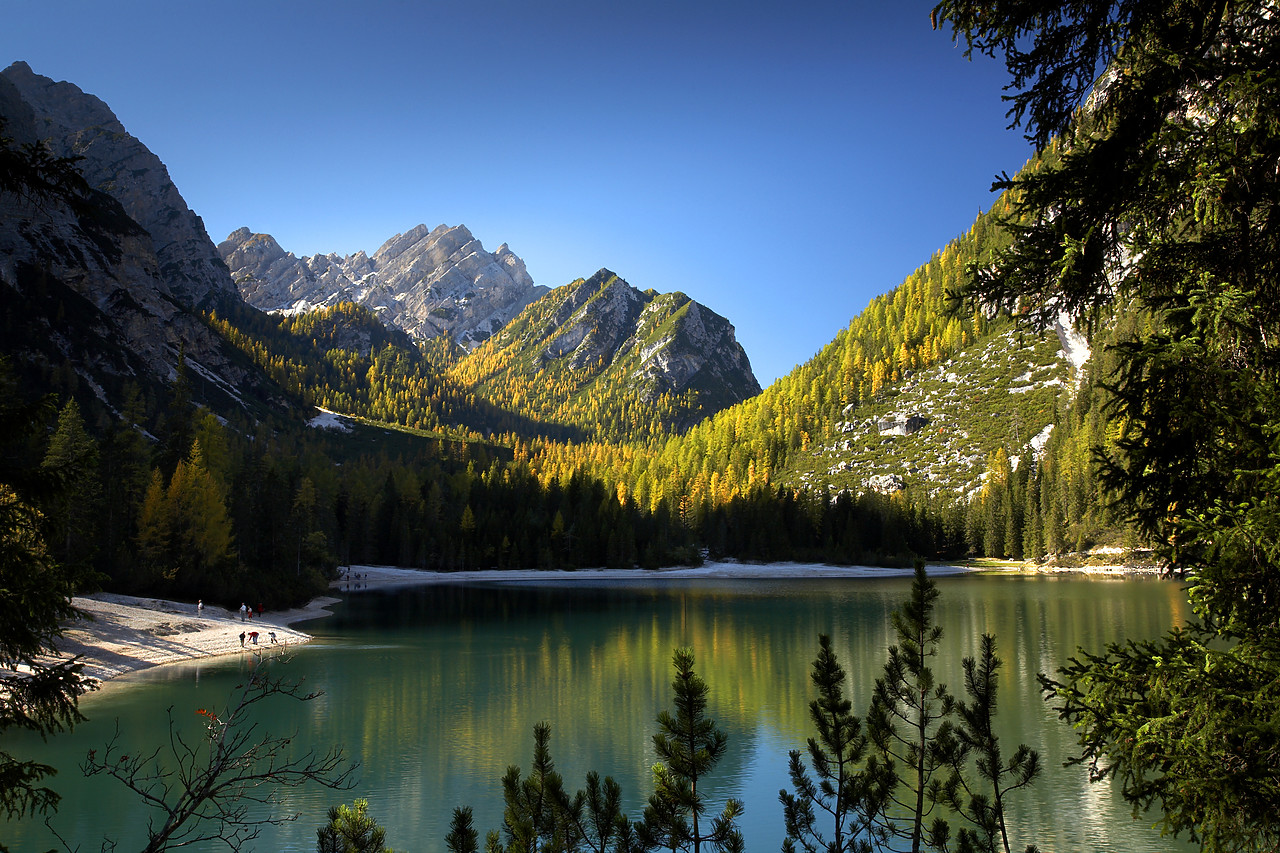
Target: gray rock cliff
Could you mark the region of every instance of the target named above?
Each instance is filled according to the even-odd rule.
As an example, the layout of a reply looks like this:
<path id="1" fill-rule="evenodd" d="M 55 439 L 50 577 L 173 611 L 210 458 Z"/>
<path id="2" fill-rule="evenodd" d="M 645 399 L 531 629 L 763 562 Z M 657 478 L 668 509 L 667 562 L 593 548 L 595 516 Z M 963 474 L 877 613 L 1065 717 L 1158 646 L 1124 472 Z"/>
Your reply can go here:
<path id="1" fill-rule="evenodd" d="M 302 311 L 348 301 L 371 308 L 386 323 L 421 341 L 447 335 L 470 350 L 485 340 L 549 289 L 535 285 L 521 260 L 504 244 L 490 254 L 465 226 L 441 225 L 432 230 L 422 225 L 388 239 L 371 257 L 363 251 L 344 257 L 334 254 L 297 257 L 285 251 L 269 234 L 254 234 L 247 228 L 238 229 L 217 247 L 246 302 L 266 311 Z"/>
<path id="2" fill-rule="evenodd" d="M 154 235 L 128 213 L 120 197 L 140 199 L 157 187 L 154 167 L 141 177 L 143 189 L 116 180 L 116 194 L 93 188 L 86 197 L 63 194 L 39 194 L 0 185 L 0 318 L 4 323 L 5 353 L 29 369 L 70 371 L 103 402 L 112 407 L 126 381 L 155 386 L 172 381 L 181 352 L 196 381 L 198 398 L 222 408 L 245 405 L 242 394 L 263 389 L 262 377 L 227 347 L 190 308 L 192 301 L 208 301 L 231 281 L 210 243 L 202 252 L 197 239 L 176 226 L 165 230 L 165 252 Z M 4 133 L 18 145 L 51 139 L 50 129 L 61 128 L 67 138 L 86 138 L 111 132 L 113 118 L 103 104 L 67 84 L 45 85 L 21 62 L 0 74 L 0 115 L 4 120 Z M 40 95 L 33 104 L 12 78 L 38 86 Z M 147 156 L 137 141 L 126 146 L 141 169 Z M 102 178 L 101 157 L 82 160 L 92 175 Z M 78 121 L 98 122 L 92 131 L 71 126 Z M 55 152 L 73 153 L 76 148 L 54 145 Z"/>
<path id="3" fill-rule="evenodd" d="M 700 417 L 758 394 L 761 388 L 729 321 L 680 292 L 660 294 L 652 290 L 640 291 L 609 270 L 601 269 L 593 276 L 556 289 L 531 306 L 498 335 L 488 347 L 509 352 L 508 370 L 523 371 L 533 376 L 563 365 L 574 372 L 582 386 L 597 384 L 606 390 L 631 389 L 650 402 L 660 395 L 697 391 L 698 411 L 678 415 L 675 425 L 684 428 Z"/>
<path id="4" fill-rule="evenodd" d="M 105 102 L 73 85 L 35 74 L 25 62 L 15 62 L 0 74 L 16 91 L 33 113 L 35 138 L 44 140 L 56 155 L 82 157 L 79 167 L 90 185 L 116 198 L 130 218 L 143 227 L 152 238 L 160 274 L 173 296 L 187 306 L 200 308 L 215 306 L 226 298 L 238 298 L 236 289 L 200 219 L 186 204 L 159 158 L 127 131 Z"/>

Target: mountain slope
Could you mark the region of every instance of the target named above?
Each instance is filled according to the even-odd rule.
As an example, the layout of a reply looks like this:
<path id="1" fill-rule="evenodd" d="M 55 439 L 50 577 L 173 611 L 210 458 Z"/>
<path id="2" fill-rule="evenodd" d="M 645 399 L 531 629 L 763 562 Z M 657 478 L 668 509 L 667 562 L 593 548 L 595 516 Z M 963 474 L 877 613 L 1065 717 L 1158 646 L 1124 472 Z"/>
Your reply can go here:
<path id="1" fill-rule="evenodd" d="M 1026 456 L 1025 445 L 1053 423 L 1061 394 L 1069 404 L 1078 365 L 1058 353 L 1064 348 L 1054 333 L 1014 332 L 1011 320 L 951 311 L 948 293 L 959 287 L 969 263 L 981 262 L 1006 236 L 993 225 L 994 215 L 1005 211 L 1003 198 L 994 210 L 980 216 L 967 234 L 948 245 L 895 288 L 877 298 L 814 357 L 754 396 L 715 414 L 667 442 L 639 465 L 634 453 L 597 448 L 588 453 L 543 443 L 529 453 L 544 475 L 564 477 L 585 458 L 599 457 L 594 469 L 603 477 L 624 481 L 636 499 L 654 501 L 682 495 L 692 507 L 724 505 L 765 485 L 809 490 L 822 495 L 883 490 L 943 503 L 970 495 L 984 476 L 989 455 L 1001 447 L 1008 457 Z"/>
<path id="2" fill-rule="evenodd" d="M 134 219 L 121 201 L 91 183 L 79 191 L 32 193 L 20 187 L 0 187 L 0 310 L 6 335 L 4 350 L 29 381 L 119 409 L 129 383 L 152 390 L 173 380 L 181 357 L 198 379 L 193 392 L 223 414 L 255 408 L 264 400 L 280 405 L 279 391 L 191 311 L 188 298 L 210 303 L 236 298 L 225 269 L 206 249 L 187 256 L 190 240 L 173 241 L 176 226 L 160 228 L 160 239 Z M 64 152 L 77 150 L 66 139 L 94 137 L 78 166 L 127 198 L 138 196 L 110 173 L 104 162 L 140 164 L 142 187 L 154 190 L 157 171 L 142 167 L 151 155 L 137 141 L 101 127 L 119 126 L 104 105 L 69 84 L 54 84 L 14 65 L 0 77 L 0 112 L 5 124 L 7 156 L 21 157 L 21 146 L 47 138 L 49 131 L 78 114 L 103 123 L 98 132 L 70 133 L 62 140 Z M 139 202 L 133 209 L 148 211 L 169 223 L 183 223 L 185 206 L 153 208 Z M 32 105 L 10 80 L 14 75 L 37 87 L 42 99 Z M 59 93 L 68 99 L 48 112 L 50 93 Z M 150 200 L 162 205 L 182 201 L 163 193 Z M 105 135 L 114 136 L 122 148 L 114 153 Z M 170 239 L 163 250 L 157 246 L 161 239 Z"/>
<path id="3" fill-rule="evenodd" d="M 795 454 L 781 479 L 832 492 L 842 490 L 891 492 L 914 487 L 935 496 L 970 497 L 980 488 L 990 455 L 1002 447 L 1014 464 L 1042 451 L 1051 431 L 1059 396 L 1075 386 L 1072 366 L 1055 333 L 1037 334 L 1006 327 L 957 352 L 945 361 L 883 388 L 880 397 L 866 405 L 848 408 L 844 417 L 831 425 L 834 436 L 807 451 Z"/>
<path id="4" fill-rule="evenodd" d="M 69 83 L 34 74 L 26 63 L 17 61 L 0 73 L 17 91 L 33 112 L 35 138 L 46 141 L 56 156 L 80 156 L 78 168 L 91 186 L 107 193 L 118 201 L 126 213 L 150 235 L 158 265 L 157 270 L 167 289 L 184 306 L 203 309 L 238 297 L 228 272 L 206 232 L 202 221 L 186 204 L 159 158 L 128 132 L 104 102 Z"/>
<path id="5" fill-rule="evenodd" d="M 670 428 L 683 429 L 710 413 L 759 393 L 759 385 L 728 321 L 681 293 L 659 294 L 651 290 L 641 292 L 605 268 L 589 278 L 558 288 L 527 308 L 500 332 L 453 368 L 453 376 L 493 401 L 506 401 L 530 417 L 590 428 L 600 438 L 616 440 L 640 438 Z"/>
<path id="6" fill-rule="evenodd" d="M 504 244 L 489 254 L 465 226 L 439 226 L 432 231 L 421 225 L 387 240 L 371 257 L 362 251 L 345 257 L 334 254 L 298 258 L 284 250 L 269 234 L 255 234 L 241 227 L 217 247 L 246 301 L 266 312 L 303 311 L 352 301 L 377 313 L 386 324 L 400 329 L 419 341 L 447 335 L 469 350 L 485 340 L 530 303 L 548 291 L 534 284 L 521 260 Z"/>

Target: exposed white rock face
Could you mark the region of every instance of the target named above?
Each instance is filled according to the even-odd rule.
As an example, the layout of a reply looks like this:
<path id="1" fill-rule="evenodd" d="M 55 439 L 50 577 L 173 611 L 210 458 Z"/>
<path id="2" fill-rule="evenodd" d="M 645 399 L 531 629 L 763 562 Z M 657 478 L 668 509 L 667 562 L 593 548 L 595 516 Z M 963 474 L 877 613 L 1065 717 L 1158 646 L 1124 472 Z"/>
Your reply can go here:
<path id="1" fill-rule="evenodd" d="M 904 490 L 906 486 L 905 480 L 899 474 L 880 474 L 868 478 L 865 483 L 867 489 L 878 492 L 882 494 L 891 494 L 895 492 Z"/>
<path id="2" fill-rule="evenodd" d="M 1062 346 L 1064 357 L 1072 366 L 1077 385 L 1084 379 L 1081 369 L 1091 356 L 1091 351 L 1088 341 L 1075 327 L 1070 315 L 1065 311 L 1059 313 L 1055 320 L 1054 329 Z"/>
<path id="3" fill-rule="evenodd" d="M 1032 449 L 1035 459 L 1039 459 L 1043 456 L 1044 450 L 1054 429 L 1055 424 L 1051 423 L 1046 426 L 1030 440 L 1029 445 Z"/>
<path id="4" fill-rule="evenodd" d="M 913 434 L 928 425 L 930 419 L 915 413 L 906 415 L 896 414 L 878 421 L 876 425 L 879 435 L 886 435 L 907 436 Z"/>
<path id="5" fill-rule="evenodd" d="M 24 62 L 15 62 L 1 73 L 33 111 L 36 137 L 46 141 L 57 156 L 82 156 L 79 167 L 90 185 L 107 193 L 120 202 L 128 216 L 149 232 L 159 264 L 159 273 L 174 296 L 188 307 L 209 307 L 227 298 L 238 299 L 235 288 L 199 216 L 191 211 L 170 178 L 166 167 L 143 143 L 128 133 L 105 102 L 69 83 L 38 75 Z"/>
<path id="6" fill-rule="evenodd" d="M 469 349 L 484 341 L 549 289 L 535 285 L 521 260 L 504 244 L 489 254 L 465 226 L 440 225 L 432 231 L 421 225 L 389 239 L 371 257 L 362 251 L 345 257 L 332 254 L 298 258 L 282 249 L 269 234 L 254 234 L 247 228 L 236 229 L 218 248 L 246 301 L 262 310 L 283 312 L 325 307 L 347 300 L 374 310 L 386 324 L 400 328 L 416 339 L 424 340 L 447 335 Z"/>

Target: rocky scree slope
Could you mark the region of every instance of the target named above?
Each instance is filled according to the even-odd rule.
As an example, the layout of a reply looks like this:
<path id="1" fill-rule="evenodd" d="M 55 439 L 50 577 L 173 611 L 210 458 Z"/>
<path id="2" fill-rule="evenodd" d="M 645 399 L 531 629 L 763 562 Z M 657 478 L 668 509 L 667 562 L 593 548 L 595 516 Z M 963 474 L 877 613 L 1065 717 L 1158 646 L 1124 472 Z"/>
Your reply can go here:
<path id="1" fill-rule="evenodd" d="M 832 491 L 889 493 L 907 488 L 922 488 L 934 495 L 970 496 L 981 487 L 989 456 L 1003 446 L 1015 466 L 1039 456 L 1051 432 L 1060 396 L 1074 394 L 1081 369 L 1089 354 L 1082 337 L 1065 321 L 1040 334 L 1014 328 L 983 338 L 943 363 L 917 373 L 886 389 L 877 400 L 843 410 L 843 418 L 831 426 L 830 438 L 806 454 L 797 454 L 784 478 L 787 482 Z"/>
<path id="2" fill-rule="evenodd" d="M 549 289 L 534 284 L 523 263 L 504 243 L 493 253 L 487 252 L 466 227 L 441 225 L 431 230 L 422 224 L 385 242 L 371 257 L 362 251 L 344 257 L 334 254 L 297 257 L 283 249 L 271 235 L 253 233 L 247 228 L 238 229 L 217 247 L 246 302 L 262 310 L 274 312 L 302 312 L 347 301 L 369 308 L 387 324 L 421 341 L 447 335 L 468 350 L 480 344 Z"/>

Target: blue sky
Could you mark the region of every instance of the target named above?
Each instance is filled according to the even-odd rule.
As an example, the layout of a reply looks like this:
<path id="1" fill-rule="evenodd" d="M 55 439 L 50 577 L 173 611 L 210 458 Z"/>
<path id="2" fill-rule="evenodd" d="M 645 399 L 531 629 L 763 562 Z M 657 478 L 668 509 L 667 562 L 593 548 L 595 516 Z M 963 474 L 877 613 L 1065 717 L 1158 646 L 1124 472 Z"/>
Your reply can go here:
<path id="1" fill-rule="evenodd" d="M 607 267 L 641 289 L 680 290 L 731 320 L 763 386 L 810 358 L 877 295 L 892 288 L 992 204 L 992 176 L 1021 167 L 1031 152 L 1020 132 L 1006 129 L 1003 67 L 988 59 L 966 60 L 947 34 L 930 30 L 928 2 L 791 0 L 787 2 L 629 2 L 554 0 L 531 2 L 367 0 L 363 2 L 175 2 L 7 0 L 0 35 L 0 65 L 25 59 L 37 74 L 71 82 L 106 101 L 128 129 L 158 155 L 216 243 L 240 225 L 271 234 L 295 255 L 368 250 L 417 224 L 465 224 L 490 251 L 505 241 L 524 260 L 536 282 L 554 287 Z"/>

